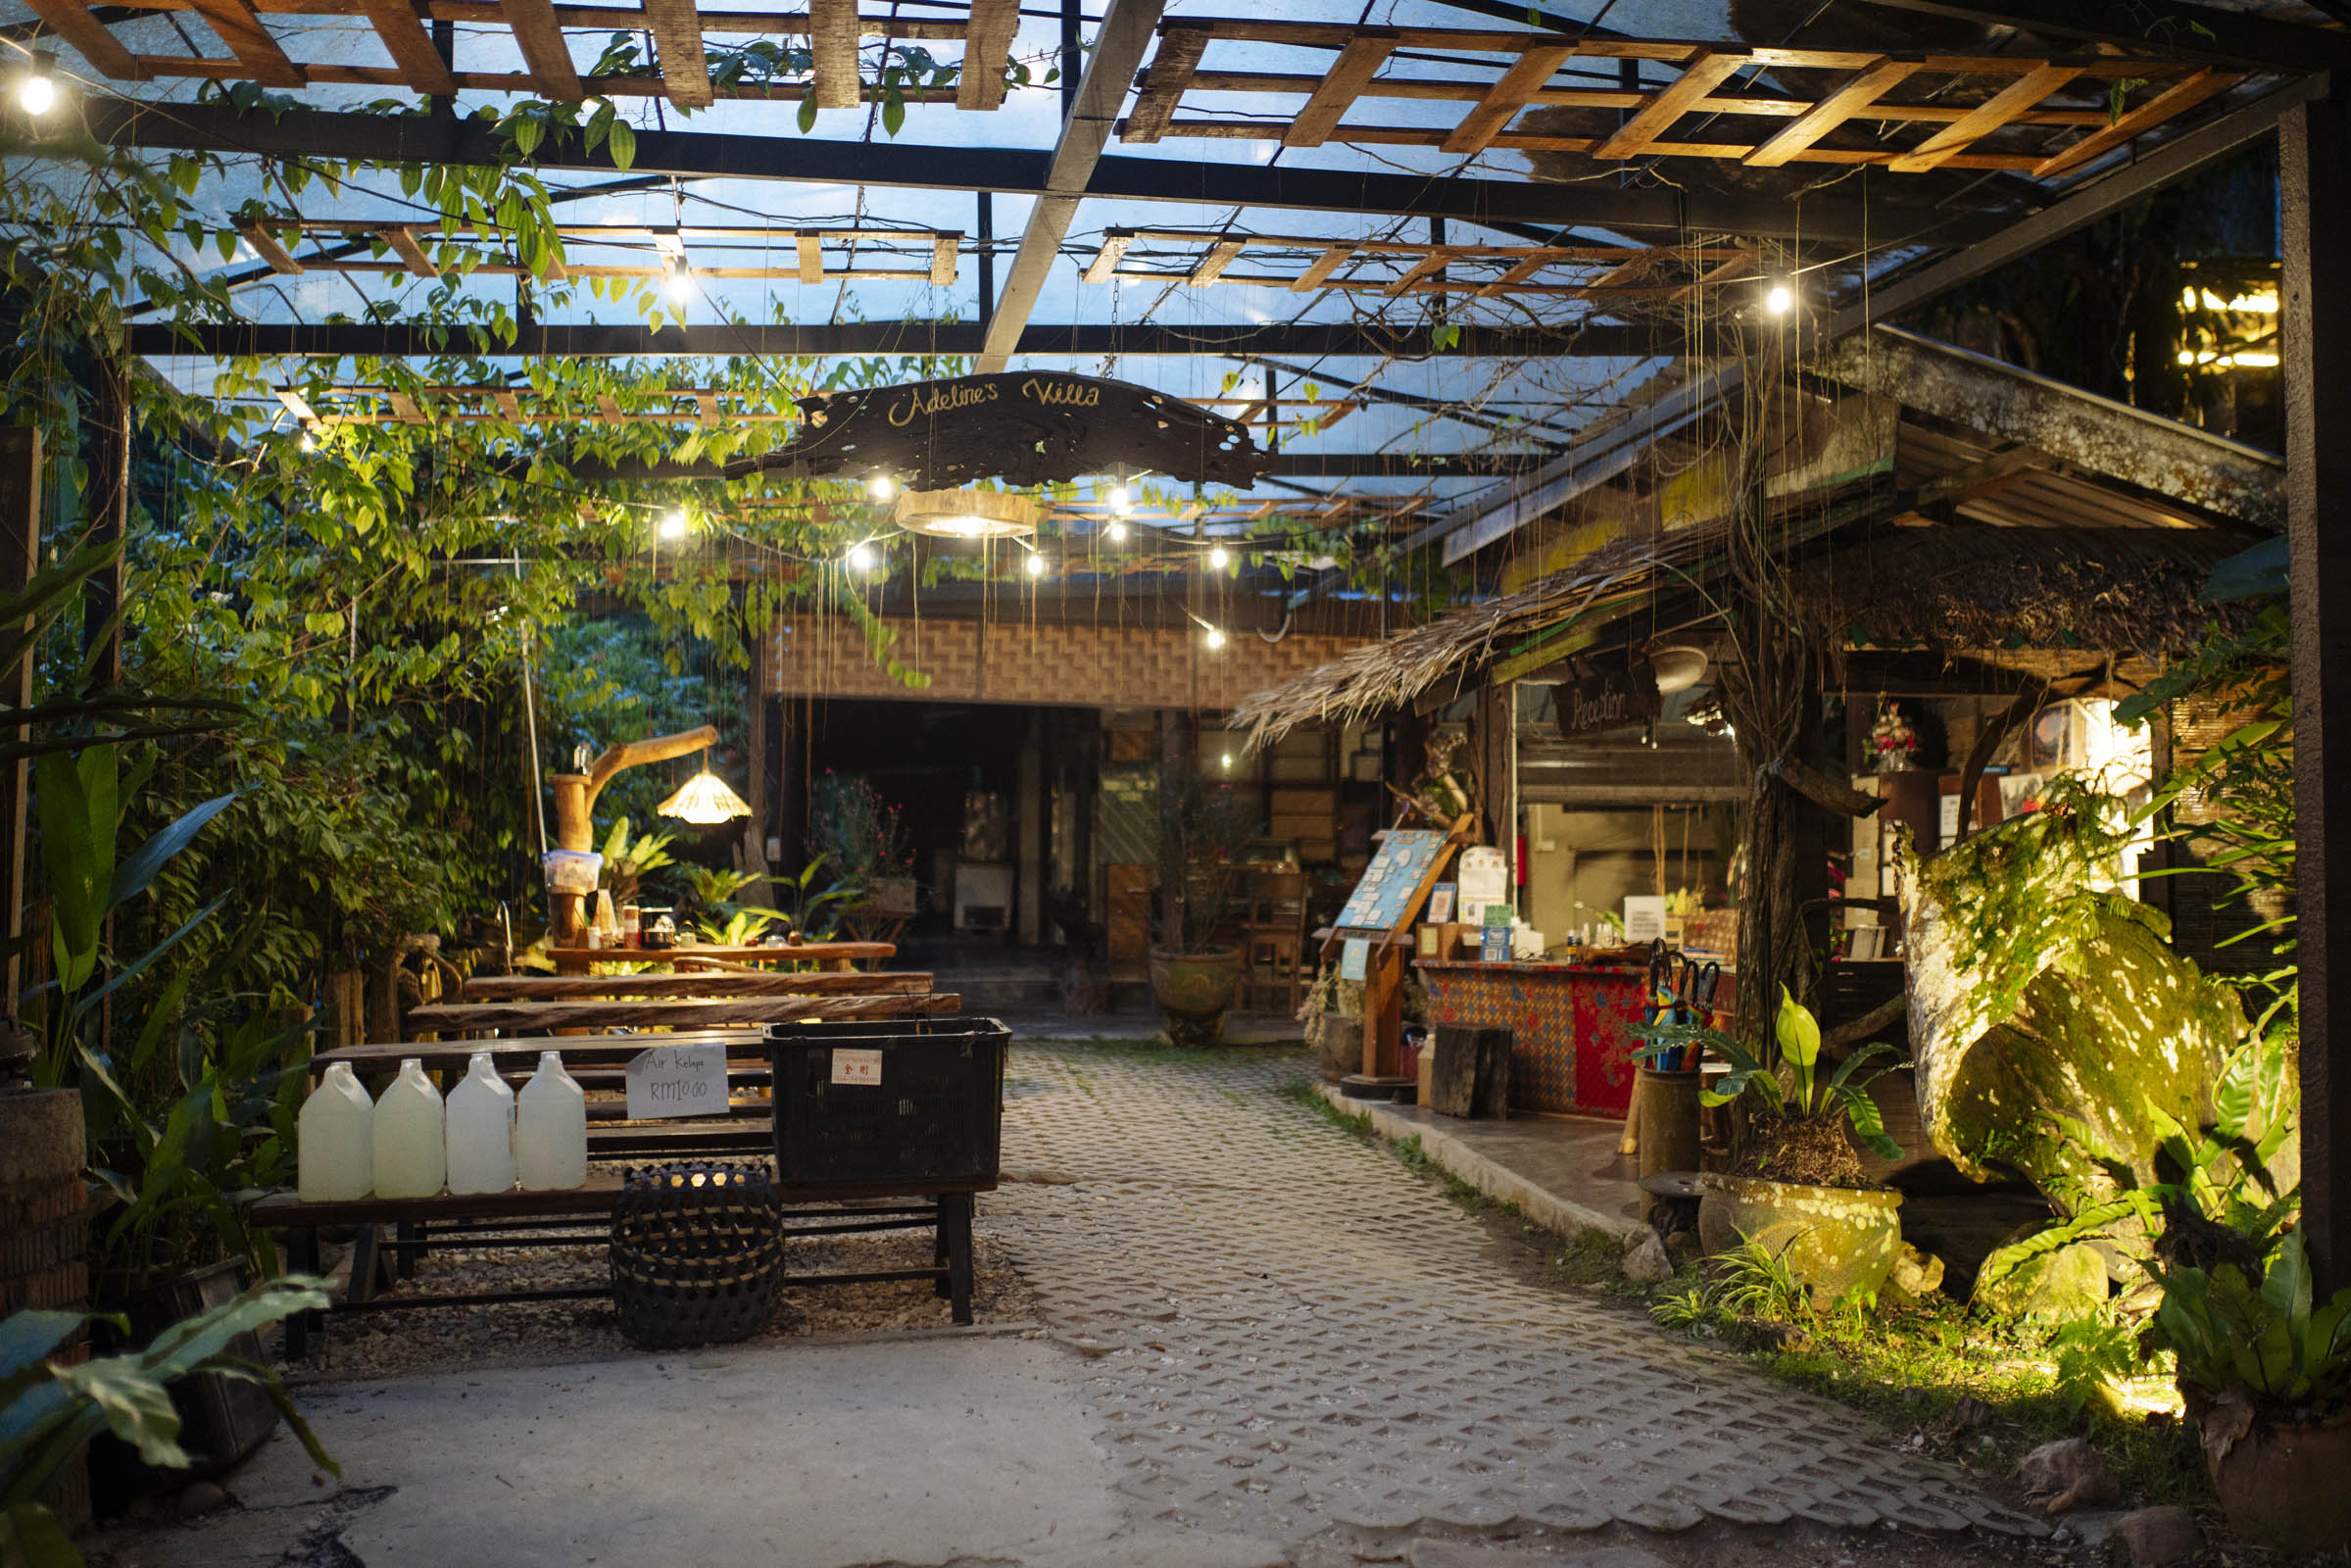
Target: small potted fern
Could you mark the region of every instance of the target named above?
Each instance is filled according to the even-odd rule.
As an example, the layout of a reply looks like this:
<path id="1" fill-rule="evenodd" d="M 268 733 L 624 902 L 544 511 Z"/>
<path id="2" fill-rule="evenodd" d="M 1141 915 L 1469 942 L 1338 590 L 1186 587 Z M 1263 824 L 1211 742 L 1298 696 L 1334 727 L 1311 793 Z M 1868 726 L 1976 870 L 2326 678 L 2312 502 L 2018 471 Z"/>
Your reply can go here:
<path id="1" fill-rule="evenodd" d="M 1693 1064 L 1709 1051 L 1731 1069 L 1699 1099 L 1710 1107 L 1743 1102 L 1747 1121 L 1728 1172 L 1708 1173 L 1698 1214 L 1700 1243 L 1709 1254 L 1726 1253 L 1751 1242 L 1780 1258 L 1808 1287 L 1817 1305 L 1876 1296 L 1900 1249 L 1899 1193 L 1866 1181 L 1855 1141 L 1888 1159 L 1900 1156 L 1866 1087 L 1880 1073 L 1901 1066 L 1890 1047 L 1876 1043 L 1856 1049 L 1832 1070 L 1823 1070 L 1821 1031 L 1814 1016 L 1784 990 L 1769 1055 L 1758 1055 L 1734 1037 L 1704 1025 L 1649 1025 L 1635 1031 L 1645 1043 L 1635 1054 L 1646 1066 Z"/>

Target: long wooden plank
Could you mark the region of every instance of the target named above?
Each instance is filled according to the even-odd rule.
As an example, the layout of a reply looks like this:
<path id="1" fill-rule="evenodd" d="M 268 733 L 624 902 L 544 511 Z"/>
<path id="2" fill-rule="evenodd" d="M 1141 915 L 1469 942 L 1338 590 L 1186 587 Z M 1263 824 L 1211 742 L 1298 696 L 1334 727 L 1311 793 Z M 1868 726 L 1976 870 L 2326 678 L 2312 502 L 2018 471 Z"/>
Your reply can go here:
<path id="1" fill-rule="evenodd" d="M 2196 72 L 2140 106 L 2118 117 L 2111 123 L 2046 159 L 2032 171 L 2035 178 L 2045 178 L 2067 172 L 2236 84 L 2242 77 L 2238 74 L 2213 70 Z"/>
<path id="2" fill-rule="evenodd" d="M 52 31 L 82 55 L 94 68 L 113 79 L 150 80 L 150 71 L 95 18 L 79 0 L 26 0 L 32 12 Z"/>
<path id="3" fill-rule="evenodd" d="M 1883 60 L 1855 76 L 1751 153 L 1745 162 L 1756 167 L 1780 167 L 1848 121 L 1872 108 L 1882 95 L 1919 71 L 1915 63 Z"/>
<path id="4" fill-rule="evenodd" d="M 241 222 L 236 226 L 240 235 L 256 254 L 272 271 L 284 274 L 298 274 L 305 270 L 304 266 L 286 250 L 277 237 L 267 225 L 257 222 Z"/>
<path id="5" fill-rule="evenodd" d="M 764 1028 L 744 1026 L 728 1029 L 672 1032 L 667 1034 L 607 1033 L 521 1040 L 456 1040 L 378 1043 L 336 1048 L 316 1054 L 309 1064 L 313 1079 L 321 1078 L 328 1067 L 342 1061 L 364 1078 L 394 1073 L 405 1059 L 417 1058 L 427 1071 L 464 1071 L 472 1054 L 489 1053 L 501 1073 L 527 1072 L 544 1051 L 558 1051 L 568 1067 L 621 1067 L 649 1047 L 716 1043 L 727 1048 L 730 1060 L 755 1062 L 766 1059 Z"/>
<path id="6" fill-rule="evenodd" d="M 811 88 L 819 109 L 856 108 L 861 100 L 861 72 L 858 57 L 860 34 L 857 0 L 810 0 L 810 33 L 812 58 Z"/>
<path id="7" fill-rule="evenodd" d="M 1105 231 L 1102 248 L 1082 272 L 1082 281 L 1089 283 L 1106 282 L 1115 274 L 1118 264 L 1138 236 L 1134 232 L 1113 229 Z"/>
<path id="8" fill-rule="evenodd" d="M 823 280 L 824 270 L 820 236 L 812 232 L 803 231 L 795 235 L 798 281 L 804 284 L 819 283 Z"/>
<path id="9" fill-rule="evenodd" d="M 528 1000 L 550 1001 L 617 996 L 727 998 L 797 995 L 886 995 L 929 993 L 935 980 L 930 972 L 814 973 L 708 973 L 683 972 L 608 975 L 516 975 L 468 978 L 462 983 L 463 1002 Z"/>
<path id="10" fill-rule="evenodd" d="M 681 108 L 706 108 L 714 101 L 696 0 L 644 0 L 645 17 L 653 33 L 666 94 L 670 102 Z"/>
<path id="11" fill-rule="evenodd" d="M 551 0 L 500 0 L 500 19 L 510 25 L 539 94 L 552 101 L 580 102 L 586 95 Z"/>
<path id="12" fill-rule="evenodd" d="M 956 84 L 957 108 L 976 111 L 994 111 L 1002 106 L 1005 92 L 1004 76 L 1009 51 L 1019 24 L 1019 0 L 971 0 L 965 47 Z"/>
<path id="13" fill-rule="evenodd" d="M 409 1027 L 421 1031 L 448 1032 L 470 1030 L 550 1030 L 571 1028 L 655 1027 L 704 1029 L 720 1025 L 760 1024 L 810 1019 L 914 1017 L 959 1012 L 959 997 L 949 992 L 917 996 L 748 998 L 728 1000 L 627 1000 L 434 1004 L 411 1009 L 406 1016 Z"/>
<path id="14" fill-rule="evenodd" d="M 692 944 L 664 950 L 605 950 L 581 948 L 559 948 L 549 951 L 551 960 L 671 962 L 700 957 L 756 962 L 865 960 L 894 957 L 897 946 L 884 942 L 842 941 L 822 943 L 803 943 L 784 946 Z"/>
<path id="15" fill-rule="evenodd" d="M 1392 28 L 1362 32 L 1346 44 L 1329 74 L 1318 82 L 1283 139 L 1284 146 L 1314 147 L 1323 145 L 1340 123 L 1352 101 L 1363 95 L 1372 78 L 1397 47 L 1397 35 Z"/>
<path id="16" fill-rule="evenodd" d="M 1891 161 L 1887 168 L 1896 172 L 1925 172 L 1950 162 L 1977 139 L 2002 127 L 2082 74 L 2079 67 L 2044 63 L 2029 72 L 1959 120 L 1940 129 L 1908 153 Z"/>
<path id="17" fill-rule="evenodd" d="M 411 87 L 421 95 L 454 96 L 460 89 L 448 62 L 443 60 L 410 0 L 358 0 L 359 5 Z"/>
<path id="18" fill-rule="evenodd" d="M 303 70 L 289 59 L 247 0 L 193 0 L 194 8 L 256 81 L 268 86 L 296 87 L 306 85 L 309 79 Z"/>
<path id="19" fill-rule="evenodd" d="M 380 230 L 381 236 L 412 273 L 419 278 L 438 278 L 441 270 L 423 248 L 415 231 L 404 225 L 393 225 Z"/>
<path id="20" fill-rule="evenodd" d="M 1196 72 L 1212 33 L 1211 29 L 1171 23 L 1163 25 L 1155 55 L 1141 79 L 1134 110 L 1117 129 L 1122 142 L 1156 143 L 1166 134 L 1173 116 Z"/>
<path id="21" fill-rule="evenodd" d="M 1494 138 L 1576 51 L 1572 44 L 1543 44 L 1528 48 L 1491 87 L 1485 96 L 1443 142 L 1442 151 L 1458 156 L 1473 156 L 1486 150 Z"/>
<path id="22" fill-rule="evenodd" d="M 1653 95 L 1647 106 L 1591 151 L 1597 160 L 1623 160 L 1641 156 L 1650 150 L 1650 143 L 1665 132 L 1697 102 L 1749 62 L 1749 56 L 1736 51 L 1707 51 L 1690 62 L 1679 78 Z"/>
<path id="23" fill-rule="evenodd" d="M 267 1230 L 405 1220 L 432 1222 L 611 1212 L 623 1189 L 620 1175 L 597 1172 L 581 1188 L 548 1191 L 513 1190 L 501 1193 L 464 1195 L 442 1194 L 427 1198 L 360 1200 L 303 1202 L 293 1191 L 269 1194 L 254 1205 L 253 1219 Z M 778 1188 L 778 1198 L 788 1204 L 991 1191 L 997 1184 L 961 1181 L 945 1183 L 876 1183 Z M 759 1124 L 771 1139 L 771 1122 Z"/>
<path id="24" fill-rule="evenodd" d="M 1331 275 L 1353 257 L 1359 247 L 1351 244 L 1334 244 L 1314 260 L 1290 286 L 1293 292 L 1309 292 L 1324 286 Z"/>
<path id="25" fill-rule="evenodd" d="M 957 270 L 959 245 L 962 237 L 959 232 L 943 232 L 933 237 L 933 251 L 929 281 L 936 286 L 949 286 L 955 282 Z"/>
<path id="26" fill-rule="evenodd" d="M 1195 286 L 1203 286 L 1215 282 L 1244 249 L 1244 242 L 1237 240 L 1222 240 L 1212 245 L 1189 276 L 1188 281 Z"/>

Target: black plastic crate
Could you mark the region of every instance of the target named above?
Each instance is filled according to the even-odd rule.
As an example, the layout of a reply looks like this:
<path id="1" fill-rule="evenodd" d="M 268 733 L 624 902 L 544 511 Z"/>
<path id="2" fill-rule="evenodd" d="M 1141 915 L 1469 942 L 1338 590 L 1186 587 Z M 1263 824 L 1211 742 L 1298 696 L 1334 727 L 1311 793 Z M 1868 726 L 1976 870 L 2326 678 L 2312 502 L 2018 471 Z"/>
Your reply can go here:
<path id="1" fill-rule="evenodd" d="M 998 1019 L 956 1018 L 781 1023 L 767 1030 L 773 1068 L 774 1136 L 779 1183 L 786 1186 L 994 1185 L 999 1175 L 1004 1069 L 1009 1030 Z"/>

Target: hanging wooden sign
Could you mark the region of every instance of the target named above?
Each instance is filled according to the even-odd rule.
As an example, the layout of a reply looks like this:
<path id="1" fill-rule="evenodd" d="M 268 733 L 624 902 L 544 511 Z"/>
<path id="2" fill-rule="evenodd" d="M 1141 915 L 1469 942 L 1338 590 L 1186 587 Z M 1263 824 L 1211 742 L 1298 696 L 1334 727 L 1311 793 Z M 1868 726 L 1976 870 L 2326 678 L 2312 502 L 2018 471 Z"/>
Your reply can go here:
<path id="1" fill-rule="evenodd" d="M 1260 476 L 1269 461 L 1243 424 L 1177 398 L 1130 383 L 1054 371 L 1020 371 L 814 394 L 798 400 L 804 419 L 791 443 L 762 456 L 728 463 L 727 478 L 774 470 L 807 477 L 888 475 L 906 489 L 948 489 L 988 478 L 1022 487 L 1120 471 L 1162 474 L 1179 481 L 1249 486 Z"/>
<path id="2" fill-rule="evenodd" d="M 1571 662 L 1565 678 L 1554 687 L 1555 713 L 1561 735 L 1571 738 L 1601 731 L 1648 724 L 1658 716 L 1659 698 L 1653 674 L 1645 661 L 1637 663 L 1612 662 L 1597 664 L 1579 660 Z"/>

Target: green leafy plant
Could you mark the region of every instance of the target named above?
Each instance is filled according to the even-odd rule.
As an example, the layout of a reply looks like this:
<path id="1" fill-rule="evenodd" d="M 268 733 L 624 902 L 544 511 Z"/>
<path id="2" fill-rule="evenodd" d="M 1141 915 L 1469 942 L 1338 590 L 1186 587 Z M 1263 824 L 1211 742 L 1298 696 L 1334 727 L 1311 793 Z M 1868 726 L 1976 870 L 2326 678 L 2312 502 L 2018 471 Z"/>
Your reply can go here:
<path id="1" fill-rule="evenodd" d="M 2062 1322 L 2048 1342 L 2058 1397 L 2077 1415 L 2093 1404 L 2110 1414 L 2117 1410 L 2112 1387 L 2138 1372 L 2144 1358 L 2137 1325 L 2104 1312 Z"/>
<path id="2" fill-rule="evenodd" d="M 631 837 L 628 817 L 616 818 L 603 846 L 604 864 L 601 873 L 616 906 L 637 901 L 646 875 L 674 863 L 667 851 L 675 835 L 649 832 Z"/>
<path id="3" fill-rule="evenodd" d="M 1878 1042 L 1855 1049 L 1825 1077 L 1819 1071 L 1822 1038 L 1816 1017 L 1782 987 L 1782 1003 L 1775 1021 L 1775 1053 L 1768 1060 L 1726 1032 L 1702 1025 L 1653 1024 L 1637 1026 L 1633 1032 L 1643 1043 L 1633 1055 L 1653 1068 L 1662 1061 L 1682 1059 L 1693 1045 L 1714 1053 L 1732 1067 L 1717 1089 L 1701 1090 L 1701 1102 L 1712 1106 L 1731 1104 L 1745 1096 L 1755 1103 L 1766 1129 L 1777 1128 L 1780 1138 L 1793 1137 L 1795 1129 L 1841 1124 L 1855 1139 L 1885 1158 L 1898 1158 L 1902 1151 L 1886 1132 L 1880 1112 L 1866 1088 L 1880 1074 L 1908 1065 L 1895 1059 L 1875 1067 L 1871 1064 L 1897 1055 L 1890 1047 Z"/>
<path id="4" fill-rule="evenodd" d="M 1810 1288 L 1797 1276 L 1786 1258 L 1787 1245 L 1775 1251 L 1755 1238 L 1742 1238 L 1739 1246 L 1713 1261 L 1717 1274 L 1709 1297 L 1715 1308 L 1738 1317 L 1774 1322 L 1797 1323 L 1809 1320 L 1814 1312 Z"/>
<path id="5" fill-rule="evenodd" d="M 911 875 L 911 842 L 900 808 L 890 806 L 866 780 L 828 772 L 816 781 L 810 803 L 809 841 L 811 850 L 836 868 L 839 882 L 866 893 L 878 881 Z"/>
<path id="6" fill-rule="evenodd" d="M 772 884 L 784 902 L 774 912 L 807 942 L 830 941 L 839 930 L 839 912 L 835 906 L 858 898 L 862 890 L 845 881 L 836 881 L 820 888 L 816 885 L 829 861 L 821 855 L 812 857 L 795 877 L 772 876 Z"/>
<path id="7" fill-rule="evenodd" d="M 181 1423 L 171 1396 L 169 1383 L 195 1371 L 215 1372 L 262 1385 L 319 1468 L 339 1477 L 341 1468 L 320 1446 L 271 1370 L 229 1353 L 235 1338 L 297 1311 L 323 1308 L 328 1300 L 313 1279 L 289 1278 L 255 1286 L 228 1301 L 171 1326 L 143 1349 L 72 1363 L 58 1356 L 86 1320 L 78 1313 L 38 1310 L 21 1312 L 0 1323 L 0 1560 L 15 1568 L 78 1568 L 83 1559 L 40 1498 L 94 1437 L 110 1431 L 153 1466 L 184 1468 L 192 1461 L 177 1441 Z"/>
<path id="8" fill-rule="evenodd" d="M 2155 1342 L 2176 1354 L 2179 1382 L 2215 1398 L 2233 1396 L 2263 1407 L 2312 1415 L 2331 1415 L 2351 1400 L 2351 1288 L 2317 1301 L 2310 1265 L 2300 1233 L 2287 1232 L 2264 1251 L 2239 1233 L 2182 1213 L 2166 1233 L 2167 1250 L 2177 1260 L 2155 1266 L 2163 1297 L 2154 1318 Z M 2218 1253 L 2199 1263 L 2186 1260 L 2201 1247 Z"/>

